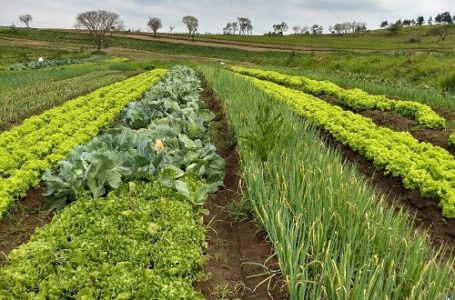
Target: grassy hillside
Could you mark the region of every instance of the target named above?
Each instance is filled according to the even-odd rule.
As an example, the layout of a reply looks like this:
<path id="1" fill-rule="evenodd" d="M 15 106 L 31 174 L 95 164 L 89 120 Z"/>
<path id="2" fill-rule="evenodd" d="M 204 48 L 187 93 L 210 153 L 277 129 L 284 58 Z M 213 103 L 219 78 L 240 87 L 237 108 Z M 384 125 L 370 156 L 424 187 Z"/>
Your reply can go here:
<path id="1" fill-rule="evenodd" d="M 436 51 L 449 51 L 455 49 L 455 34 L 450 35 L 443 43 L 438 36 L 428 34 L 430 29 L 437 26 L 433 26 L 420 26 L 405 28 L 396 35 L 390 35 L 387 30 L 378 30 L 372 31 L 358 35 L 346 34 L 348 35 L 323 35 L 319 36 L 305 35 L 265 36 L 231 35 L 203 35 L 199 37 L 219 40 L 247 42 L 253 43 L 275 45 L 288 45 L 315 48 L 348 49 L 370 49 L 381 50 L 420 49 L 418 50 L 429 49 Z"/>
<path id="2" fill-rule="evenodd" d="M 424 89 L 429 87 L 439 89 L 455 89 L 455 52 L 400 50 L 394 50 L 367 52 L 343 51 L 330 52 L 326 51 L 312 51 L 308 52 L 290 51 L 263 51 L 248 51 L 232 47 L 228 44 L 214 46 L 209 43 L 205 44 L 198 43 L 193 44 L 187 41 L 176 40 L 172 42 L 166 42 L 161 39 L 153 39 L 150 34 L 139 34 L 134 33 L 126 36 L 111 36 L 108 41 L 110 47 L 125 48 L 177 56 L 186 56 L 227 60 L 238 62 L 246 62 L 264 65 L 328 72 L 334 72 L 368 81 L 381 81 L 385 79 L 397 85 L 416 85 Z M 391 41 L 390 45 L 398 45 L 400 49 L 405 49 L 409 43 L 404 42 L 407 34 L 422 35 L 422 45 L 429 45 L 445 49 L 454 43 L 455 38 L 451 35 L 446 42 L 445 46 L 440 43 L 430 43 L 436 37 L 427 37 L 423 36 L 429 27 L 421 28 L 407 28 L 401 33 L 395 37 L 386 36 L 384 31 L 368 33 L 359 37 L 353 37 L 323 36 L 319 37 L 303 36 L 268 37 L 260 36 L 210 36 L 216 38 L 249 39 L 259 42 L 267 41 L 271 43 L 301 41 L 317 40 L 320 46 L 329 47 L 344 47 L 346 43 L 350 43 L 350 47 L 361 47 L 361 43 L 369 44 L 373 47 L 383 44 L 387 45 L 386 41 Z M 53 47 L 69 46 L 86 51 L 94 50 L 93 44 L 88 34 L 79 31 L 69 30 L 41 29 L 20 29 L 16 32 L 12 32 L 5 28 L 0 30 L 0 40 L 19 43 L 31 40 L 52 43 Z M 183 36 L 174 36 L 180 40 Z"/>

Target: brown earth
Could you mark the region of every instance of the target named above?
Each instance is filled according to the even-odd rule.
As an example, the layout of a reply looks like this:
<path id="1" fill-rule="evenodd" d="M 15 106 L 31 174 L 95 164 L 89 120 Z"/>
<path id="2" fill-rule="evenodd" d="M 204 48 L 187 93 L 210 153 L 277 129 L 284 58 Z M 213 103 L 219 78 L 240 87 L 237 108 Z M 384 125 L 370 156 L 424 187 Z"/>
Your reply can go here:
<path id="1" fill-rule="evenodd" d="M 43 209 L 44 198 L 41 194 L 45 191 L 41 188 L 30 190 L 25 198 L 18 201 L 13 209 L 2 219 L 0 219 L 0 266 L 1 266 L 7 263 L 7 257 L 11 250 L 28 241 L 30 237 L 37 227 L 48 224 L 52 218 L 53 214 Z"/>
<path id="2" fill-rule="evenodd" d="M 209 274 L 209 279 L 196 284 L 197 289 L 201 291 L 206 299 L 288 299 L 286 289 L 279 274 L 279 266 L 276 258 L 272 257 L 273 253 L 273 246 L 267 239 L 266 234 L 262 231 L 251 221 L 247 220 L 236 222 L 227 216 L 226 212 L 229 202 L 238 201 L 242 198 L 239 158 L 235 142 L 231 137 L 225 115 L 221 106 L 211 90 L 206 87 L 203 93 L 203 98 L 208 108 L 216 113 L 217 135 L 220 141 L 217 146 L 219 153 L 226 161 L 224 188 L 209 198 L 204 207 L 211 213 L 204 217 L 205 222 L 210 229 L 207 233 L 208 246 L 208 259 L 203 270 Z M 265 271 L 264 267 L 274 270 L 272 278 L 268 279 L 269 275 L 262 275 Z"/>

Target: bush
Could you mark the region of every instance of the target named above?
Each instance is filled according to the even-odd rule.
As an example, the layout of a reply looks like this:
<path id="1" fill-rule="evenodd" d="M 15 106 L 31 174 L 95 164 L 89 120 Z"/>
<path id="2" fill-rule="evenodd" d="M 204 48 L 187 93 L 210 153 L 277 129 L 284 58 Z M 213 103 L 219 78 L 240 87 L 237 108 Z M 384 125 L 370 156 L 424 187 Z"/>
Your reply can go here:
<path id="1" fill-rule="evenodd" d="M 455 92 L 455 72 L 452 72 L 444 78 L 442 79 L 441 84 L 440 83 L 442 89 L 452 92 Z"/>
<path id="2" fill-rule="evenodd" d="M 406 42 L 411 43 L 421 43 L 421 39 L 418 37 L 410 37 L 408 41 Z"/>

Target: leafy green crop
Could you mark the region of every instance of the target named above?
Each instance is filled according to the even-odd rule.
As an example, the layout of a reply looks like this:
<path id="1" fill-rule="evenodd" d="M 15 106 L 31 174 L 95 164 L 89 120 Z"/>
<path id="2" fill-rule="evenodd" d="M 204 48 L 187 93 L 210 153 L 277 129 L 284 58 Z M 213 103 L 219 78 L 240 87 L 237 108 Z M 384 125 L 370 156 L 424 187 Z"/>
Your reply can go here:
<path id="1" fill-rule="evenodd" d="M 41 176 L 45 169 L 55 166 L 57 162 L 65 158 L 75 146 L 86 142 L 96 136 L 100 130 L 112 122 L 125 106 L 129 102 L 138 98 L 153 84 L 157 82 L 167 70 L 157 69 L 111 85 L 97 90 L 89 94 L 67 102 L 63 105 L 49 110 L 37 116 L 32 117 L 26 120 L 20 125 L 10 130 L 0 134 L 0 216 L 4 213 L 15 198 L 24 196 L 28 189 L 39 184 Z"/>
<path id="2" fill-rule="evenodd" d="M 175 67 L 139 102 L 130 104 L 123 113 L 124 123 L 136 129 L 125 126 L 110 129 L 86 144 L 75 148 L 65 161 L 60 161 L 57 176 L 48 170 L 44 176 L 49 189 L 48 194 L 58 199 L 60 205 L 73 200 L 50 224 L 38 230 L 28 243 L 11 252 L 7 266 L 0 270 L 0 299 L 34 298 L 39 299 L 202 299 L 201 295 L 193 289 L 192 283 L 202 271 L 206 246 L 201 205 L 205 202 L 208 193 L 216 191 L 222 183 L 224 171 L 224 161 L 215 151 L 207 136 L 207 123 L 213 115 L 200 107 L 199 100 L 200 81 L 193 70 L 183 67 Z M 144 125 L 141 129 L 133 120 L 131 110 L 143 107 L 148 113 L 135 120 Z"/>
<path id="3" fill-rule="evenodd" d="M 41 228 L 34 234 L 29 242 L 11 252 L 7 267 L 0 269 L 0 299 L 136 299 L 196 299 L 203 298 L 192 288 L 192 283 L 201 271 L 204 260 L 201 249 L 204 245 L 204 230 L 199 220 L 199 211 L 172 189 L 164 186 L 154 179 L 148 183 L 134 181 L 121 185 L 119 189 L 111 193 L 105 198 L 82 197 L 56 216 L 50 224 Z M 199 181 L 189 178 L 181 179 L 191 185 L 200 185 Z"/>
<path id="4" fill-rule="evenodd" d="M 427 105 L 412 101 L 394 100 L 381 95 L 372 95 L 367 93 L 360 89 L 344 89 L 333 83 L 328 81 L 318 81 L 302 76 L 296 76 L 288 75 L 272 71 L 266 71 L 259 69 L 254 69 L 232 66 L 231 70 L 238 73 L 255 77 L 261 79 L 268 80 L 291 87 L 296 87 L 300 88 L 305 92 L 314 95 L 326 94 L 335 96 L 340 100 L 342 104 L 351 108 L 356 111 L 360 111 L 370 109 L 375 109 L 383 111 L 393 111 L 406 117 L 414 119 L 421 125 L 427 128 L 445 128 L 446 124 L 445 119 L 441 117 L 436 113 Z"/>
<path id="5" fill-rule="evenodd" d="M 208 186 L 201 189 L 195 201 L 202 203 L 207 193 L 216 190 L 222 183 L 224 171 L 224 161 L 216 152 L 216 148 L 208 142 L 206 123 L 213 118 L 209 111 L 199 108 L 199 96 L 200 82 L 195 72 L 189 68 L 174 67 L 141 101 L 130 103 L 123 113 L 123 123 L 135 129 L 122 126 L 108 131 L 85 145 L 76 147 L 66 160 L 60 162 L 57 176 L 50 169 L 42 176 L 48 187 L 47 195 L 57 200 L 56 205 L 61 206 L 88 191 L 95 197 L 104 196 L 108 191 L 118 188 L 123 180 L 148 179 L 165 171 L 165 181 L 172 185 L 177 185 L 182 193 L 188 197 L 193 197 L 188 188 L 174 180 L 167 180 L 169 174 L 173 174 L 171 179 L 177 179 L 185 173 L 192 173 L 206 180 Z"/>

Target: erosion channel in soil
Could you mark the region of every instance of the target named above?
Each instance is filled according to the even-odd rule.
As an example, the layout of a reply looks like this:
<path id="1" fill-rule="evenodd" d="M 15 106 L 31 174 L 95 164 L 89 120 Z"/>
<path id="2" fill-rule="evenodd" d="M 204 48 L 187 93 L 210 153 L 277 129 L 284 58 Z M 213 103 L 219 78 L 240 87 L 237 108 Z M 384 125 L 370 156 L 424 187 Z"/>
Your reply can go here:
<path id="1" fill-rule="evenodd" d="M 233 201 L 240 201 L 241 197 L 240 165 L 235 140 L 230 132 L 225 114 L 222 107 L 210 88 L 204 83 L 205 88 L 202 96 L 207 107 L 216 114 L 215 122 L 216 132 L 216 141 L 219 154 L 225 159 L 226 166 L 225 171 L 224 188 L 213 195 L 206 201 L 205 207 L 210 213 L 204 217 L 206 226 L 209 228 L 207 234 L 208 246 L 207 261 L 203 269 L 208 275 L 208 279 L 197 283 L 196 287 L 208 299 L 287 299 L 286 289 L 280 276 L 272 276 L 270 280 L 265 280 L 269 275 L 257 276 L 266 272 L 264 267 L 277 271 L 279 267 L 276 258 L 269 259 L 273 253 L 272 245 L 267 239 L 266 234 L 262 231 L 250 220 L 235 222 L 227 215 L 228 204 Z"/>

